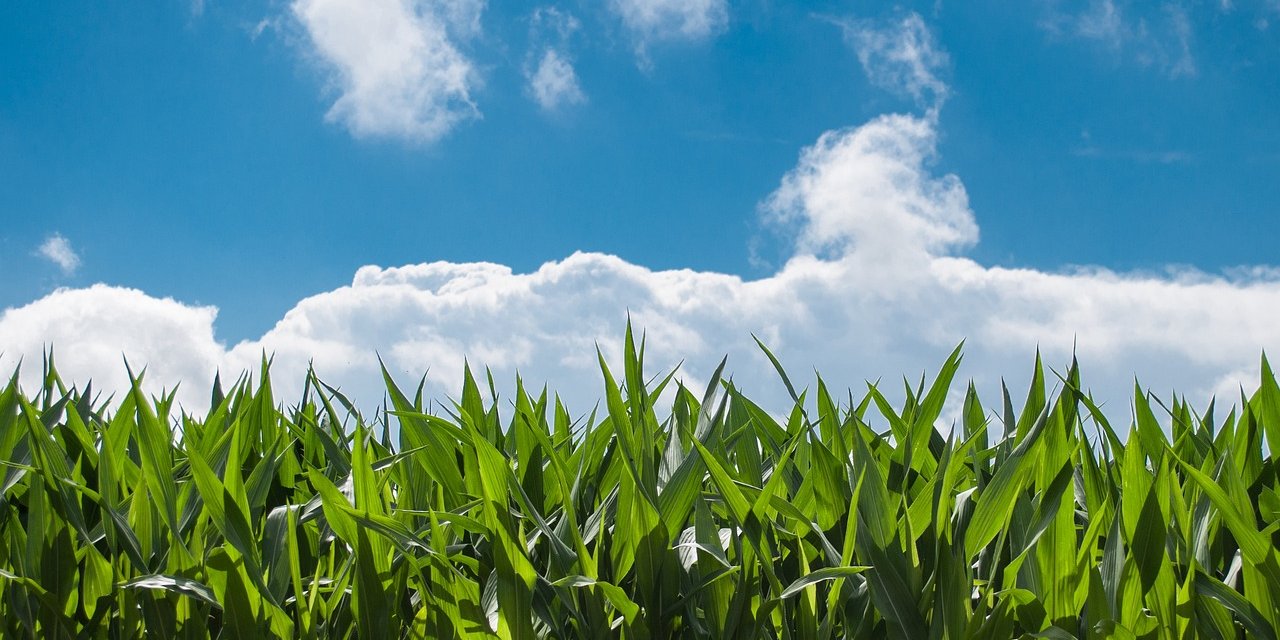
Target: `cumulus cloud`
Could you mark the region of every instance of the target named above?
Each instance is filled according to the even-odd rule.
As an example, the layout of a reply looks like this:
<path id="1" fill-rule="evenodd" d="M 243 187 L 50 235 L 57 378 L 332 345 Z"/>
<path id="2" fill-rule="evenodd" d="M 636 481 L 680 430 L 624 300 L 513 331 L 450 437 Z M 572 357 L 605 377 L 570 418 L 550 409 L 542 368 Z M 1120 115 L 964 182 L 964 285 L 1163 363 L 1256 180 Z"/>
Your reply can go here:
<path id="1" fill-rule="evenodd" d="M 657 370 L 683 361 L 682 377 L 696 387 L 726 353 L 736 383 L 770 407 L 784 408 L 787 394 L 750 336 L 762 338 L 800 380 L 813 366 L 835 387 L 860 387 L 863 380 L 915 376 L 934 367 L 963 339 L 967 355 L 962 371 L 990 399 L 1004 377 L 1014 389 L 1024 385 L 1037 347 L 1050 365 L 1064 365 L 1077 352 L 1089 385 L 1120 416 L 1135 374 L 1156 390 L 1176 388 L 1198 401 L 1253 385 L 1261 349 L 1280 350 L 1280 271 L 1265 266 L 1218 276 L 1187 270 L 1162 275 L 1117 273 L 1101 268 L 1048 271 L 982 265 L 962 253 L 978 241 L 979 229 L 959 177 L 935 171 L 937 117 L 887 114 L 858 127 L 828 132 L 806 149 L 763 206 L 766 216 L 794 231 L 794 254 L 775 273 L 756 279 L 692 270 L 655 271 L 610 255 L 579 253 L 523 274 L 499 264 L 435 262 L 394 267 L 363 266 L 348 285 L 301 300 L 261 337 L 228 346 L 215 341 L 213 309 L 152 298 L 138 291 L 104 286 L 60 291 L 0 315 L 0 370 L 54 342 L 63 372 L 75 379 L 119 383 L 121 351 L 137 363 L 149 362 L 151 384 L 185 382 L 179 397 L 189 407 L 200 407 L 215 369 L 232 374 L 254 367 L 263 352 L 274 354 L 280 397 L 296 397 L 307 364 L 369 408 L 382 397 L 377 353 L 406 384 L 426 371 L 434 397 L 457 394 L 464 359 L 491 367 L 497 380 L 509 384 L 518 370 L 529 383 L 549 382 L 577 413 L 587 411 L 602 394 L 594 349 L 618 364 L 626 314 L 649 335 L 647 362 Z M 28 367 L 23 380 L 33 385 L 38 374 Z"/>
<path id="2" fill-rule="evenodd" d="M 1136 8 L 1123 0 L 1069 0 L 1068 2 L 1050 2 L 1040 25 L 1048 33 L 1061 39 L 1079 39 L 1100 44 L 1118 60 L 1132 60 L 1145 67 L 1155 67 L 1171 77 L 1193 77 L 1199 72 L 1193 50 L 1194 36 L 1187 7 L 1182 3 L 1170 2 L 1161 4 L 1155 12 L 1148 11 L 1152 6 L 1138 4 Z"/>
<path id="3" fill-rule="evenodd" d="M 635 40 L 637 50 L 643 61 L 648 48 L 651 44 L 667 41 L 692 41 L 706 39 L 719 33 L 727 26 L 729 14 L 727 0 L 610 0 L 609 6 Z"/>
<path id="4" fill-rule="evenodd" d="M 38 255 L 54 263 L 66 275 L 72 275 L 79 268 L 81 260 L 67 239 L 59 233 L 55 233 L 44 241 L 37 250 Z"/>
<path id="5" fill-rule="evenodd" d="M 511 381 L 518 370 L 529 381 L 549 381 L 579 410 L 587 411 L 601 392 L 594 351 L 597 344 L 617 363 L 626 313 L 649 334 L 649 362 L 667 368 L 684 359 L 684 374 L 691 383 L 705 378 L 721 356 L 728 353 L 736 383 L 781 407 L 786 396 L 750 337 L 754 333 L 766 341 L 799 376 L 814 366 L 835 385 L 860 386 L 860 381 L 930 370 L 962 339 L 967 340 L 965 374 L 990 393 L 1003 375 L 1016 385 L 1038 347 L 1050 363 L 1065 364 L 1075 349 L 1100 397 L 1120 402 L 1136 374 L 1159 390 L 1175 387 L 1197 399 L 1251 385 L 1260 349 L 1280 350 L 1280 280 L 1268 269 L 1227 277 L 1188 272 L 1167 276 L 1120 274 L 1099 268 L 1059 272 L 985 266 L 956 253 L 976 240 L 978 230 L 957 177 L 934 175 L 928 163 L 936 135 L 931 118 L 886 116 L 858 128 L 828 133 L 804 154 L 767 204 L 798 228 L 796 254 L 774 274 L 758 279 L 690 270 L 654 271 L 609 255 L 579 253 L 524 274 L 498 264 L 437 262 L 399 267 L 363 267 L 349 285 L 301 300 L 264 336 L 226 348 L 213 338 L 214 311 L 107 286 L 61 291 L 0 316 L 1 367 L 54 342 L 63 371 L 77 378 L 119 383 L 121 351 L 151 366 L 150 381 L 170 385 L 185 379 L 183 400 L 198 407 L 214 371 L 236 372 L 253 367 L 263 352 L 273 353 L 281 391 L 296 393 L 308 363 L 369 407 L 381 398 L 376 353 L 406 382 L 425 372 L 436 395 L 457 392 L 463 358 L 491 367 L 499 380 Z"/>
<path id="6" fill-rule="evenodd" d="M 924 169 L 936 153 L 936 126 L 933 119 L 902 115 L 881 116 L 862 127 L 824 133 L 815 144 L 801 154 L 799 165 L 784 178 L 780 187 L 767 202 L 766 210 L 779 222 L 798 222 L 798 249 L 812 254 L 830 250 L 846 259 L 856 259 L 864 268 L 902 276 L 921 266 L 926 256 L 940 255 L 975 244 L 979 233 L 963 185 L 955 175 L 933 176 Z"/>
<path id="7" fill-rule="evenodd" d="M 156 298 L 138 290 L 97 284 L 87 288 L 61 289 L 22 307 L 6 309 L 0 316 L 0 361 L 9 371 L 25 358 L 24 381 L 38 378 L 41 353 L 52 345 L 59 368 L 83 383 L 92 377 L 96 389 L 117 391 L 129 388 L 123 360 L 127 357 L 136 372 L 146 366 L 150 389 L 172 388 L 182 381 L 188 406 L 201 404 L 196 398 L 206 393 L 214 371 L 227 352 L 214 338 L 215 307 L 182 304 L 170 298 Z"/>
<path id="8" fill-rule="evenodd" d="M 434 142 L 465 120 L 480 116 L 471 94 L 478 81 L 474 63 L 459 50 L 457 40 L 477 36 L 485 0 L 295 0 L 291 5 L 291 14 L 305 32 L 310 55 L 326 72 L 331 90 L 338 95 L 327 113 L 327 119 L 345 125 L 356 137 L 393 137 L 419 142 Z"/>

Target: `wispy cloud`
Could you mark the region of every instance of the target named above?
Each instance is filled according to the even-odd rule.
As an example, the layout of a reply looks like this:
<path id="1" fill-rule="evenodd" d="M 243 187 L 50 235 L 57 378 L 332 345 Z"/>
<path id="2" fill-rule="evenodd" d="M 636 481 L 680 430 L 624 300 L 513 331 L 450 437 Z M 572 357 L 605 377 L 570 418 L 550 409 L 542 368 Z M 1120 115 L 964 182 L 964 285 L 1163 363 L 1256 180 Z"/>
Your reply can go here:
<path id="1" fill-rule="evenodd" d="M 1071 150 L 1072 155 L 1084 158 L 1090 158 L 1120 160 L 1135 162 L 1142 164 L 1183 164 L 1192 162 L 1195 158 L 1193 154 L 1183 150 L 1171 149 L 1118 148 L 1101 145 L 1095 141 L 1090 131 L 1086 129 L 1081 131 L 1080 144 Z"/>
<path id="2" fill-rule="evenodd" d="M 569 52 L 570 39 L 580 27 L 579 21 L 571 14 L 554 7 L 540 7 L 534 11 L 531 17 L 530 50 L 526 58 L 524 69 L 528 93 L 544 111 L 553 112 L 569 105 L 580 104 L 586 101 L 586 96 L 582 89 Z"/>
<path id="3" fill-rule="evenodd" d="M 846 41 L 852 46 L 867 77 L 880 88 L 912 97 L 922 106 L 937 108 L 947 99 L 949 88 L 938 76 L 939 72 L 949 64 L 949 57 L 939 46 L 920 14 L 912 13 L 897 21 L 852 20 L 838 21 L 843 30 Z"/>
<path id="4" fill-rule="evenodd" d="M 1165 63 L 1167 71 L 1173 77 L 1185 76 L 1190 77 L 1196 76 L 1198 72 L 1197 64 L 1192 51 L 1192 44 L 1194 37 L 1191 22 L 1185 7 L 1180 5 L 1166 5 L 1165 10 L 1173 43 L 1172 52 L 1166 54 L 1167 58 Z"/>
<path id="5" fill-rule="evenodd" d="M 703 40 L 718 34 L 726 28 L 729 18 L 728 0 L 609 0 L 609 6 L 632 36 L 642 65 L 648 64 L 648 50 L 651 45 L 662 42 Z"/>
<path id="6" fill-rule="evenodd" d="M 55 264 L 61 270 L 64 275 L 74 275 L 81 263 L 81 259 L 72 247 L 70 241 L 60 234 L 56 233 L 47 238 L 38 248 L 37 254 Z"/>
<path id="7" fill-rule="evenodd" d="M 1193 161 L 1194 156 L 1188 152 L 1177 150 L 1166 150 L 1162 151 L 1148 150 L 1113 150 L 1105 149 L 1094 146 L 1084 146 L 1071 150 L 1074 156 L 1089 158 L 1112 159 L 1126 160 L 1144 164 L 1184 164 Z"/>
<path id="8" fill-rule="evenodd" d="M 479 79 L 473 62 L 458 48 L 457 39 L 477 36 L 485 0 L 295 0 L 290 6 L 291 15 L 305 32 L 309 57 L 317 62 L 327 75 L 329 88 L 338 95 L 327 114 L 327 119 L 344 124 L 357 137 L 390 137 L 429 143 L 439 139 L 463 121 L 480 116 L 471 94 Z"/>
<path id="9" fill-rule="evenodd" d="M 571 63 L 565 59 L 555 49 L 547 49 L 535 70 L 528 74 L 529 88 L 536 102 L 546 111 L 555 111 L 566 105 L 579 104 L 585 101 L 585 95 L 580 88 L 577 76 Z"/>
<path id="10" fill-rule="evenodd" d="M 1198 70 L 1194 49 L 1195 36 L 1187 5 L 1177 2 L 1168 2 L 1158 5 L 1141 3 L 1134 5 L 1122 0 L 1088 0 L 1084 1 L 1048 1 L 1040 24 L 1041 28 L 1055 38 L 1066 40 L 1078 39 L 1098 45 L 1119 61 L 1131 61 L 1145 67 L 1155 68 L 1172 78 L 1197 76 Z"/>

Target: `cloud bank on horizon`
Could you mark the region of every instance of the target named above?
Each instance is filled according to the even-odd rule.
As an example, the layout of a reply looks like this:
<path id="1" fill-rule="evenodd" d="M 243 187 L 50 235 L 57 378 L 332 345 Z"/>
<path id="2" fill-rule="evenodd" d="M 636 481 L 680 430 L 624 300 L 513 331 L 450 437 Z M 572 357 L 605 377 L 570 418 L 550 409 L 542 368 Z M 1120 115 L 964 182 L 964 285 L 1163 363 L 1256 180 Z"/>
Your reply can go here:
<path id="1" fill-rule="evenodd" d="M 668 369 L 683 360 L 683 379 L 696 387 L 726 353 L 737 384 L 780 407 L 786 396 L 751 335 L 766 342 L 799 379 L 813 366 L 835 387 L 859 387 L 864 379 L 912 377 L 935 367 L 963 339 L 967 358 L 960 374 L 988 390 L 1029 370 L 1037 347 L 1050 365 L 1066 364 L 1074 350 L 1099 397 L 1122 401 L 1136 376 L 1159 391 L 1174 387 L 1201 403 L 1214 392 L 1230 402 L 1239 386 L 1254 385 L 1260 349 L 1280 347 L 1280 272 L 1263 266 L 1219 277 L 1185 269 L 1162 274 L 1124 274 L 1093 266 L 1050 272 L 983 265 L 963 255 L 979 240 L 979 226 L 960 176 L 937 172 L 938 113 L 948 88 L 938 75 L 948 60 L 920 16 L 913 14 L 892 22 L 845 22 L 845 37 L 866 72 L 877 84 L 916 98 L 924 114 L 885 114 L 858 126 L 825 132 L 802 154 L 761 208 L 761 215 L 795 239 L 791 257 L 772 274 L 752 281 L 728 274 L 687 270 L 655 271 L 606 254 L 581 252 L 523 274 L 499 264 L 436 262 L 395 267 L 363 266 L 348 285 L 300 300 L 265 335 L 230 346 L 216 340 L 216 309 L 104 284 L 55 292 L 0 314 L 0 368 L 12 368 L 25 357 L 24 382 L 35 383 L 41 350 L 54 343 L 59 369 L 72 380 L 118 390 L 125 382 L 122 353 L 136 369 L 145 364 L 150 389 L 182 383 L 178 398 L 189 408 L 202 407 L 215 372 L 231 375 L 254 368 L 264 352 L 274 356 L 274 380 L 285 399 L 299 390 L 307 365 L 369 407 L 382 397 L 378 355 L 405 382 L 427 373 L 435 397 L 458 390 L 464 359 L 491 368 L 498 380 L 546 381 L 578 411 L 589 410 L 601 390 L 595 347 L 617 363 L 625 318 L 647 333 L 649 366 Z M 386 13 L 373 21 L 345 19 L 336 0 L 298 0 L 291 6 L 300 19 L 318 26 L 317 52 L 333 62 L 338 101 L 329 115 L 360 133 L 431 138 L 469 111 L 467 64 L 447 37 L 482 11 L 484 3 L 455 0 L 457 13 L 426 14 L 399 0 L 379 0 Z M 369 51 L 352 49 L 359 30 L 394 35 Z M 391 70 L 407 68 L 430 89 L 401 86 Z M 654 20 L 675 21 L 665 3 L 652 1 Z M 616 0 L 617 11 L 645 2 Z M 687 5 L 716 8 L 716 1 Z"/>

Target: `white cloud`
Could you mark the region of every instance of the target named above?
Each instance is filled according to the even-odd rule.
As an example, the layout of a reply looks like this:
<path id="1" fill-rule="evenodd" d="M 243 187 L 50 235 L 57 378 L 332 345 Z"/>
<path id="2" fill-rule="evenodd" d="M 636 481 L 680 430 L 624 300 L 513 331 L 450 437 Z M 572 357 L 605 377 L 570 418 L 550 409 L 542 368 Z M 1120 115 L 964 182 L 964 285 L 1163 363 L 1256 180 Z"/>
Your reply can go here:
<path id="1" fill-rule="evenodd" d="M 1089 130 L 1085 129 L 1081 133 L 1081 144 L 1072 150 L 1073 155 L 1086 158 L 1126 160 L 1143 164 L 1157 163 L 1166 165 L 1191 163 L 1195 160 L 1195 156 L 1188 152 L 1176 149 L 1161 149 L 1119 148 L 1103 146 L 1095 142 Z"/>
<path id="2" fill-rule="evenodd" d="M 1131 4 L 1122 0 L 1089 0 L 1085 1 L 1050 2 L 1039 26 L 1056 38 L 1086 40 L 1102 45 L 1117 61 L 1130 59 L 1144 67 L 1155 67 L 1172 78 L 1196 76 L 1198 69 L 1193 49 L 1195 39 L 1187 6 L 1177 2 L 1168 2 L 1158 5 Z M 1150 8 L 1158 8 L 1157 12 L 1150 12 Z"/>
<path id="3" fill-rule="evenodd" d="M 80 257 L 74 250 L 68 240 L 60 234 L 55 233 L 44 241 L 38 248 L 38 255 L 56 264 L 64 275 L 73 275 L 81 263 Z"/>
<path id="4" fill-rule="evenodd" d="M 0 372 L 54 342 L 62 371 L 74 380 L 121 385 L 121 351 L 136 364 L 150 362 L 149 381 L 170 386 L 184 379 L 180 400 L 199 409 L 215 369 L 231 374 L 255 367 L 262 351 L 274 354 L 279 398 L 296 398 L 308 363 L 368 408 L 382 398 L 376 353 L 406 383 L 426 371 L 433 397 L 458 393 L 463 358 L 492 368 L 496 379 L 509 386 L 518 370 L 531 385 L 547 381 L 578 412 L 587 411 L 602 394 L 594 353 L 597 343 L 615 366 L 619 363 L 621 331 L 627 314 L 649 334 L 647 360 L 655 370 L 684 360 L 683 376 L 696 387 L 726 353 L 736 384 L 773 407 L 784 407 L 786 393 L 750 336 L 755 333 L 776 351 L 798 382 L 816 367 L 834 388 L 859 387 L 864 379 L 911 377 L 935 367 L 955 344 L 966 339 L 966 359 L 960 375 L 974 380 L 990 406 L 1003 377 L 1015 391 L 1026 382 L 1035 348 L 1043 351 L 1047 364 L 1061 366 L 1078 352 L 1088 385 L 1121 417 L 1134 375 L 1161 392 L 1175 387 L 1200 404 L 1213 392 L 1232 402 L 1237 385 L 1253 388 L 1260 350 L 1280 351 L 1280 270 L 1259 266 L 1216 277 L 1187 269 L 1165 275 L 1121 274 L 1097 267 L 1058 272 L 985 266 L 961 254 L 978 239 L 978 227 L 959 178 L 932 171 L 938 119 L 931 116 L 888 115 L 855 128 L 828 132 L 806 151 L 764 205 L 766 215 L 795 231 L 795 254 L 775 273 L 752 281 L 728 274 L 687 270 L 654 271 L 609 255 L 578 253 L 525 274 L 497 264 L 437 262 L 396 267 L 363 266 L 349 285 L 301 300 L 263 336 L 228 347 L 214 339 L 215 310 L 156 299 L 137 291 L 100 285 L 55 293 L 0 315 Z M 28 366 L 23 384 L 34 384 L 39 372 Z"/>
<path id="5" fill-rule="evenodd" d="M 37 359 L 42 346 L 53 341 L 64 373 L 118 385 L 122 350 L 136 363 L 151 362 L 150 381 L 170 385 L 186 379 L 182 400 L 199 407 L 216 366 L 229 373 L 253 368 L 263 351 L 273 354 L 282 398 L 298 391 L 307 363 L 370 407 L 381 397 L 376 352 L 406 382 L 429 369 L 432 391 L 456 393 L 463 357 L 492 367 L 498 380 L 509 383 L 518 369 L 529 382 L 550 381 L 578 410 L 586 411 L 600 394 L 594 354 L 597 342 L 616 364 L 625 313 L 649 333 L 649 362 L 660 368 L 685 360 L 685 376 L 695 382 L 706 377 L 722 354 L 729 354 L 736 383 L 780 407 L 786 395 L 749 336 L 759 334 L 801 378 L 814 366 L 835 386 L 860 386 L 860 380 L 916 374 L 937 365 L 953 345 L 966 338 L 965 375 L 990 394 L 1003 376 L 1017 387 L 1038 346 L 1050 364 L 1064 365 L 1076 344 L 1089 383 L 1120 412 L 1134 374 L 1160 391 L 1175 387 L 1202 401 L 1211 393 L 1251 385 L 1260 349 L 1280 350 L 1280 286 L 1275 271 L 1263 269 L 1221 278 L 1189 271 L 1167 276 L 1117 274 L 1103 269 L 1055 272 L 985 266 L 954 253 L 976 239 L 977 229 L 957 178 L 932 174 L 927 163 L 936 134 L 932 119 L 887 115 L 861 127 L 827 134 L 809 150 L 770 201 L 797 227 L 798 253 L 774 274 L 755 280 L 692 270 L 653 271 L 609 255 L 580 253 L 524 274 L 496 264 L 439 262 L 390 268 L 363 267 L 348 286 L 301 300 L 263 337 L 225 348 L 213 339 L 214 310 L 150 298 L 137 291 L 101 286 L 57 293 L 0 316 L 0 368 L 11 367 L 20 354 Z M 827 256 L 808 250 L 816 245 L 829 248 Z"/>
<path id="6" fill-rule="evenodd" d="M 666 41 L 692 41 L 705 39 L 718 34 L 727 26 L 729 13 L 726 0 L 610 0 L 609 6 L 620 19 L 635 40 L 638 53 L 644 61 L 649 44 Z"/>
<path id="7" fill-rule="evenodd" d="M 423 7 L 422 11 L 433 11 L 444 19 L 449 28 L 458 36 L 464 38 L 471 38 L 477 36 L 481 33 L 481 18 L 486 7 L 488 0 L 417 0 L 419 7 Z"/>
<path id="8" fill-rule="evenodd" d="M 1075 31 L 1080 37 L 1101 41 L 1114 48 L 1119 48 L 1131 30 L 1122 17 L 1120 10 L 1113 0 L 1092 1 L 1087 10 L 1075 17 Z"/>
<path id="9" fill-rule="evenodd" d="M 544 111 L 552 112 L 566 106 L 584 103 L 586 98 L 568 52 L 573 35 L 581 26 L 576 17 L 553 6 L 536 8 L 531 15 L 530 40 L 532 44 L 524 65 L 527 92 Z"/>
<path id="10" fill-rule="evenodd" d="M 955 175 L 932 176 L 924 169 L 935 153 L 936 131 L 933 119 L 901 115 L 882 116 L 858 128 L 824 133 L 815 145 L 802 152 L 799 165 L 783 179 L 781 186 L 767 202 L 767 210 L 776 221 L 799 222 L 799 249 L 812 254 L 831 250 L 847 259 L 857 259 L 865 269 L 904 275 L 923 265 L 926 256 L 946 254 L 977 242 L 978 233 L 963 185 Z"/>
<path id="11" fill-rule="evenodd" d="M 480 115 L 470 95 L 479 80 L 474 65 L 458 48 L 456 39 L 476 36 L 480 30 L 479 19 L 485 5 L 484 0 L 294 0 L 290 12 L 306 32 L 311 55 L 326 71 L 337 98 L 327 113 L 328 120 L 342 123 L 357 137 L 392 137 L 430 143 L 442 137 L 461 122 Z"/>
<path id="12" fill-rule="evenodd" d="M 540 107 L 548 111 L 554 111 L 564 106 L 585 102 L 585 97 L 572 64 L 554 49 L 547 49 L 536 68 L 526 73 L 531 94 Z"/>
<path id="13" fill-rule="evenodd" d="M 40 376 L 40 352 L 52 344 L 59 369 L 83 382 L 91 377 L 96 389 L 117 392 L 128 388 L 123 358 L 127 356 L 136 373 L 146 366 L 148 388 L 158 392 L 160 386 L 171 388 L 181 380 L 188 407 L 201 404 L 214 370 L 227 352 L 214 338 L 213 327 L 217 311 L 214 307 L 186 305 L 169 298 L 156 298 L 137 290 L 99 284 L 79 289 L 61 289 L 25 306 L 7 309 L 0 316 L 0 361 L 9 372 L 20 359 L 25 359 L 23 380 L 29 383 Z"/>
<path id="14" fill-rule="evenodd" d="M 1246 0 L 1243 4 L 1243 10 L 1250 11 L 1256 15 L 1261 15 L 1260 20 L 1266 20 L 1266 14 L 1271 14 L 1280 13 L 1280 1 L 1276 0 Z M 1220 12 L 1225 13 L 1230 13 L 1236 9 L 1236 3 L 1232 0 L 1220 0 L 1219 5 Z"/>
<path id="15" fill-rule="evenodd" d="M 537 8 L 532 12 L 530 20 L 531 30 L 531 38 L 538 40 L 544 40 L 549 38 L 563 44 L 581 27 L 581 23 L 573 14 L 554 6 L 543 6 Z"/>
<path id="16" fill-rule="evenodd" d="M 1165 53 L 1168 74 L 1174 77 L 1193 77 L 1199 72 L 1192 50 L 1192 44 L 1194 37 L 1190 20 L 1186 8 L 1179 5 L 1166 5 L 1165 9 L 1168 19 L 1169 28 L 1172 40 L 1172 50 Z"/>
<path id="17" fill-rule="evenodd" d="M 847 41 L 853 48 L 868 78 L 882 88 L 911 96 L 922 106 L 939 107 L 948 95 L 948 87 L 936 74 L 949 63 L 949 58 L 939 45 L 919 14 L 912 13 L 896 23 L 886 24 L 868 20 L 845 21 L 841 23 Z"/>

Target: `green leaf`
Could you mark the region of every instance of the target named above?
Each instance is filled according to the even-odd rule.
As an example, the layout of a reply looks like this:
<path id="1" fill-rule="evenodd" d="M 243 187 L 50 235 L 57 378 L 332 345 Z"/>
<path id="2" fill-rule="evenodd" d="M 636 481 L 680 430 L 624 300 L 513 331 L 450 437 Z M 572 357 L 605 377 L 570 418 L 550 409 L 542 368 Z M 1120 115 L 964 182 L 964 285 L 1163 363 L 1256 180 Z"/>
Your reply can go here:
<path id="1" fill-rule="evenodd" d="M 869 566 L 842 566 L 840 567 L 829 567 L 816 570 L 793 582 L 779 594 L 778 599 L 784 599 L 794 596 L 809 586 L 827 581 L 842 579 L 853 575 L 857 575 L 873 568 Z"/>
<path id="2" fill-rule="evenodd" d="M 1225 606 L 1245 628 L 1256 638 L 1260 640 L 1277 640 L 1275 631 L 1254 606 L 1239 593 L 1217 579 L 1207 575 L 1201 571 L 1195 571 L 1195 590 Z"/>
<path id="3" fill-rule="evenodd" d="M 966 555 L 973 559 L 986 545 L 990 543 L 1007 523 L 1013 512 L 1015 500 L 1027 484 L 1036 462 L 1034 447 L 1044 430 L 1048 414 L 1048 407 L 1044 407 L 1033 425 L 1010 455 L 999 467 L 994 477 L 977 497 L 975 510 L 965 534 Z"/>
<path id="4" fill-rule="evenodd" d="M 140 577 L 120 584 L 120 588 L 157 590 L 186 596 L 206 603 L 221 610 L 221 605 L 210 588 L 199 581 L 179 576 L 160 574 L 153 574 Z"/>

